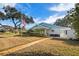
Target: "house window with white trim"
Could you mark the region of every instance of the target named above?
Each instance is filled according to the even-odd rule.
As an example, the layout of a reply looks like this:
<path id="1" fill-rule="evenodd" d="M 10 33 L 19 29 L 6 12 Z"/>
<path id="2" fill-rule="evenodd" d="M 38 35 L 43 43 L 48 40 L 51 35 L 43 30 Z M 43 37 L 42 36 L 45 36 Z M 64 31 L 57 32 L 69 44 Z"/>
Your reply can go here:
<path id="1" fill-rule="evenodd" d="M 54 30 L 50 30 L 53 32 L 54 32 Z"/>
<path id="2" fill-rule="evenodd" d="M 67 30 L 65 30 L 65 34 L 67 35 Z"/>

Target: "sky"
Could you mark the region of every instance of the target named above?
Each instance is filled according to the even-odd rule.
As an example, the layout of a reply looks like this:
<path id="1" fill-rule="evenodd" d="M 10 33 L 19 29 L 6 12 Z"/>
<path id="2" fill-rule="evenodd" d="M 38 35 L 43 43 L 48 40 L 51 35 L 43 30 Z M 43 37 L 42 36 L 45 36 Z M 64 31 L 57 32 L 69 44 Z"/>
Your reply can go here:
<path id="1" fill-rule="evenodd" d="M 4 14 L 5 13 L 2 8 L 4 7 L 2 6 L 5 6 L 10 5 L 8 6 L 14 7 L 19 11 L 22 13 L 23 13 L 29 16 L 32 16 L 35 22 L 35 24 L 44 22 L 47 23 L 53 24 L 57 19 L 62 18 L 67 14 L 67 10 L 68 11 L 73 8 L 74 8 L 74 5 L 76 4 L 70 3 L 3 3 L 1 4 L 0 5 L 0 12 L 1 10 Z M 6 21 L 0 21 L 0 23 L 7 25 L 8 23 L 8 25 L 12 25 L 13 27 L 13 25 L 10 20 Z M 33 25 L 30 24 L 28 25 L 27 26 L 27 27 L 31 27 Z"/>

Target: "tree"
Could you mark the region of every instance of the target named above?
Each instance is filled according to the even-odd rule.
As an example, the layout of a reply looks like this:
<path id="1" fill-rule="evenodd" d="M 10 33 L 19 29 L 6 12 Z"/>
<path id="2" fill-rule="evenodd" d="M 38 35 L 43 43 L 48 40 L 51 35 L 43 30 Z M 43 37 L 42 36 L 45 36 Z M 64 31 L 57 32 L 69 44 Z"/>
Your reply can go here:
<path id="1" fill-rule="evenodd" d="M 72 27 L 74 29 L 76 33 L 77 38 L 79 38 L 79 4 L 77 4 L 79 3 L 75 4 L 75 8 L 70 10 L 68 14 L 68 18 L 67 19 L 69 20 Z"/>
<path id="2" fill-rule="evenodd" d="M 77 38 L 79 38 L 79 3 L 76 3 L 75 6 L 75 8 L 73 8 L 67 12 L 67 14 L 62 20 L 58 20 L 54 23 L 58 25 L 64 25 L 62 26 L 66 25 L 64 26 L 69 26 L 74 29 L 76 34 Z"/>
<path id="3" fill-rule="evenodd" d="M 4 13 L 0 12 L 0 20 L 4 20 L 6 16 L 5 15 Z M 1 22 L 0 25 L 2 26 Z"/>
<path id="4" fill-rule="evenodd" d="M 5 14 L 1 12 L 0 13 L 0 20 L 4 20 L 5 16 Z"/>
<path id="5" fill-rule="evenodd" d="M 13 7 L 8 6 L 4 7 L 4 10 L 6 14 L 6 18 L 9 19 L 11 19 L 14 25 L 15 29 L 17 29 L 17 25 L 16 22 L 17 24 L 16 20 L 18 19 L 18 21 L 21 17 L 21 13 L 20 13 Z"/>
<path id="6" fill-rule="evenodd" d="M 26 21 L 26 23 L 34 23 L 33 18 L 30 18 L 24 14 L 23 14 L 16 9 L 16 8 L 8 6 L 7 6 L 5 7 L 4 8 L 4 9 L 6 13 L 6 17 L 9 19 L 11 19 L 14 25 L 15 29 L 17 29 L 18 25 L 20 27 L 22 19 L 22 16 L 24 16 Z"/>
<path id="7" fill-rule="evenodd" d="M 79 37 L 79 3 L 76 3 L 75 6 L 75 13 L 73 14 L 74 20 L 72 24 L 76 32 L 78 39 Z"/>
<path id="8" fill-rule="evenodd" d="M 56 25 L 65 27 L 69 27 L 70 22 L 69 19 L 66 18 L 69 16 L 65 16 L 65 17 L 61 19 L 57 19 L 57 21 L 53 24 Z"/>

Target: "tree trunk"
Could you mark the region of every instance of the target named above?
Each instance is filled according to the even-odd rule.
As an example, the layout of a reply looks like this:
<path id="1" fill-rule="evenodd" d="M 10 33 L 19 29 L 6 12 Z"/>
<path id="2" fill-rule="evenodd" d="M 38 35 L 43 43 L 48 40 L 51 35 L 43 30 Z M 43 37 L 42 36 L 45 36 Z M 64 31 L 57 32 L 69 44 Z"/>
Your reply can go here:
<path id="1" fill-rule="evenodd" d="M 17 26 L 15 22 L 13 17 L 12 19 L 14 26 L 15 32 L 16 34 Z"/>

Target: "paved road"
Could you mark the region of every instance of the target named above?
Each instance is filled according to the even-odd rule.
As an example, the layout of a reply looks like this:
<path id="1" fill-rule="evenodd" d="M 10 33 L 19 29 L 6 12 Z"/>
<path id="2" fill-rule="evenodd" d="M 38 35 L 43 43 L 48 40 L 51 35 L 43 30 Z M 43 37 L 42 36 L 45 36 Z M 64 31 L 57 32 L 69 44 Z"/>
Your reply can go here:
<path id="1" fill-rule="evenodd" d="M 36 41 L 26 44 L 14 47 L 15 48 L 11 48 L 7 50 L 5 50 L 0 52 L 0 55 L 4 55 L 15 52 L 16 51 L 20 50 L 33 45 L 43 41 L 48 39 L 49 38 L 44 38 L 46 39 L 43 39 Z"/>

